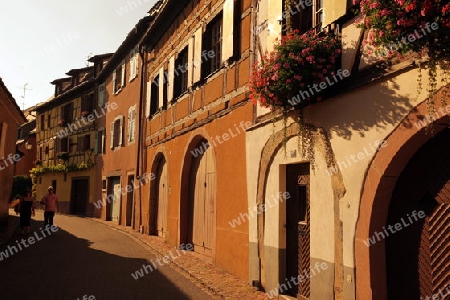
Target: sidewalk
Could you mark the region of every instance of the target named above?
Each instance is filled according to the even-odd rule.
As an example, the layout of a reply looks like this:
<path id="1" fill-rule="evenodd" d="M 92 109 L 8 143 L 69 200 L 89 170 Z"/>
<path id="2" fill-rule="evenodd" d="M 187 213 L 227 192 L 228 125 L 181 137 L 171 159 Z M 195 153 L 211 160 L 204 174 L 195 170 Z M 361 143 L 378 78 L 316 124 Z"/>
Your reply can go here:
<path id="1" fill-rule="evenodd" d="M 257 291 L 244 281 L 200 259 L 189 253 L 188 253 L 181 259 L 171 260 L 169 265 L 200 287 L 216 297 L 213 298 L 220 299 L 240 300 L 242 299 L 257 300 L 270 299 L 265 293 Z M 161 238 L 140 233 L 135 231 L 129 227 L 125 227 L 106 221 L 96 218 L 90 218 L 93 220 L 120 231 L 147 247 L 152 253 L 158 257 L 162 257 L 173 251 L 173 247 L 164 242 Z"/>
<path id="2" fill-rule="evenodd" d="M 17 229 L 19 224 L 19 220 L 20 220 L 18 215 L 16 215 L 13 209 L 9 209 L 8 225 L 0 230 L 0 245 L 1 245 L 7 242 L 11 237 Z"/>

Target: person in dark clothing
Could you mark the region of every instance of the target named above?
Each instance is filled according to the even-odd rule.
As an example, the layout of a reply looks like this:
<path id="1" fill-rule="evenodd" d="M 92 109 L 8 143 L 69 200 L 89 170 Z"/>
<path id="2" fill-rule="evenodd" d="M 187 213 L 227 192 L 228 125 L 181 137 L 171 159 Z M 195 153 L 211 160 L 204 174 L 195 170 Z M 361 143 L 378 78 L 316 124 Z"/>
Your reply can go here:
<path id="1" fill-rule="evenodd" d="M 30 233 L 31 228 L 30 224 L 31 220 L 31 216 L 35 216 L 34 203 L 34 199 L 33 199 L 31 191 L 26 191 L 26 195 L 21 199 L 20 204 L 20 225 L 22 229 L 22 234 L 29 233 Z"/>

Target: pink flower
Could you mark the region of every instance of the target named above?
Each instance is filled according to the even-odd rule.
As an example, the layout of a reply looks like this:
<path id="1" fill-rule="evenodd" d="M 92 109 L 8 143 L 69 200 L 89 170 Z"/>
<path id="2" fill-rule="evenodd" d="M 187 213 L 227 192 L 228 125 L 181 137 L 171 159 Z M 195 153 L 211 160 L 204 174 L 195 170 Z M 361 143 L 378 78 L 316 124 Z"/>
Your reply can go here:
<path id="1" fill-rule="evenodd" d="M 417 6 L 413 3 L 411 3 L 409 4 L 405 7 L 405 9 L 408 13 L 409 12 L 415 9 L 416 7 Z"/>

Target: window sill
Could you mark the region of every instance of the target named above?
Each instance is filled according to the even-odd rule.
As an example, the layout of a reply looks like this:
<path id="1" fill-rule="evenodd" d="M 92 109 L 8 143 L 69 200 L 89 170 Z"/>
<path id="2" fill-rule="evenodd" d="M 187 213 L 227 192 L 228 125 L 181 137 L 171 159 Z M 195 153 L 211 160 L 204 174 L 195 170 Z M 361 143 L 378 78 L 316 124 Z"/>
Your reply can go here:
<path id="1" fill-rule="evenodd" d="M 132 79 L 130 75 L 129 83 L 133 82 L 137 77 L 138 79 L 138 75 L 137 75 L 134 77 Z"/>
<path id="2" fill-rule="evenodd" d="M 116 92 L 115 90 L 114 95 L 117 95 L 122 91 L 123 87 L 124 86 L 120 87 Z"/>

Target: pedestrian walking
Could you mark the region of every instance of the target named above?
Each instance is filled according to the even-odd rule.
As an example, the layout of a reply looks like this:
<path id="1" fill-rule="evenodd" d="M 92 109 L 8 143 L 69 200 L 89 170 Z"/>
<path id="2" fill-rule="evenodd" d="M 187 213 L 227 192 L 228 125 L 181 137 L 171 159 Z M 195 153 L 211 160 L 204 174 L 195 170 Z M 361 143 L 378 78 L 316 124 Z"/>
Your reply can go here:
<path id="1" fill-rule="evenodd" d="M 30 190 L 25 191 L 25 196 L 21 197 L 20 204 L 19 203 L 20 221 L 20 225 L 22 229 L 22 234 L 29 233 L 30 233 L 31 227 L 30 223 L 31 221 L 31 216 L 35 217 L 34 200 L 34 199 Z"/>
<path id="2" fill-rule="evenodd" d="M 54 216 L 57 211 L 58 203 L 58 198 L 55 193 L 54 195 L 54 190 L 52 186 L 48 186 L 48 194 L 42 198 L 41 203 L 45 205 L 44 218 L 44 227 L 48 226 L 46 225 L 52 226 L 53 224 L 53 220 Z"/>

